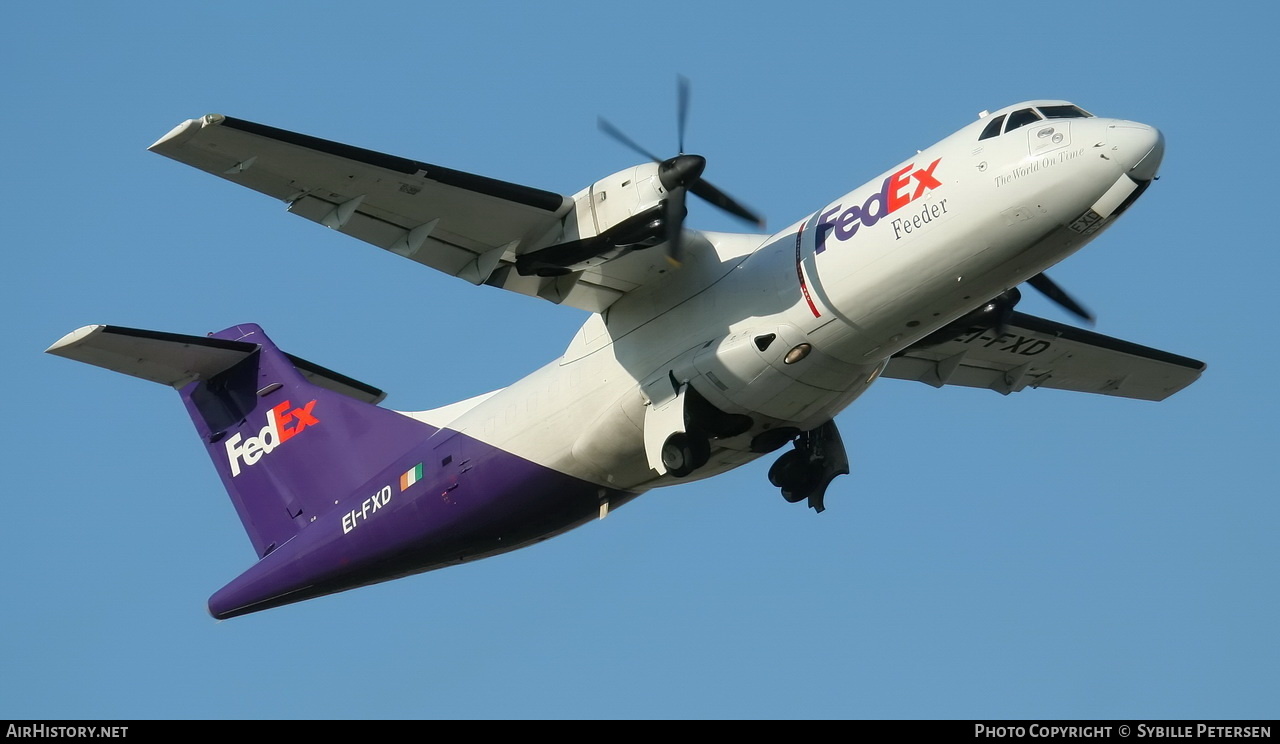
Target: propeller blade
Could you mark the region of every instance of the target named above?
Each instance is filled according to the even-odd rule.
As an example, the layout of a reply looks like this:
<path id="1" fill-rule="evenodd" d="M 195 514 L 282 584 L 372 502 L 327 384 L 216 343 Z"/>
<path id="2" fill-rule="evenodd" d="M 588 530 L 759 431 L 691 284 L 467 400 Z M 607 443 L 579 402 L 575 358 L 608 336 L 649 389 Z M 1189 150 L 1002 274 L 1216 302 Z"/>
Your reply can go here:
<path id="1" fill-rule="evenodd" d="M 696 195 L 721 209 L 749 222 L 761 228 L 765 227 L 765 220 L 760 216 L 740 204 L 705 180 L 700 179 L 690 186 L 690 190 Z"/>
<path id="2" fill-rule="evenodd" d="M 683 155 L 685 151 L 684 148 L 684 137 L 686 128 L 690 98 L 690 84 L 687 78 L 682 75 L 677 79 L 678 91 L 678 104 L 677 113 L 678 135 L 678 154 Z"/>
<path id="3" fill-rule="evenodd" d="M 990 312 L 993 322 L 992 330 L 999 336 L 1005 333 L 1014 313 L 1016 306 L 1022 297 L 1020 291 L 1015 287 L 1007 290 L 992 300 L 985 308 Z"/>
<path id="4" fill-rule="evenodd" d="M 600 116 L 598 122 L 600 129 L 604 132 L 631 149 L 653 161 L 661 163 L 662 159 L 648 151 L 640 145 L 631 139 L 619 129 Z"/>
<path id="5" fill-rule="evenodd" d="M 1095 323 L 1095 316 L 1076 301 L 1046 275 L 1042 273 L 1034 276 L 1027 280 L 1027 283 L 1051 300 L 1090 324 Z"/>
<path id="6" fill-rule="evenodd" d="M 685 213 L 684 201 L 685 197 L 685 189 L 681 188 L 669 192 L 664 209 L 664 221 L 665 237 L 667 245 L 667 259 L 674 266 L 680 266 L 683 262 L 683 220 Z"/>

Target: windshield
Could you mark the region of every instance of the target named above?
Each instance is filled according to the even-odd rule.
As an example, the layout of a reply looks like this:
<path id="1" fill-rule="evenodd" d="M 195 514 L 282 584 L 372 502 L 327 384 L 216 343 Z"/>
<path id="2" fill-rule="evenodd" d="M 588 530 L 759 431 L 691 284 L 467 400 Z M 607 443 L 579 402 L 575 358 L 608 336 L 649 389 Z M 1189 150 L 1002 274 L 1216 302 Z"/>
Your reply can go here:
<path id="1" fill-rule="evenodd" d="M 1038 107 L 1040 112 L 1044 117 L 1049 119 L 1072 118 L 1091 118 L 1092 115 L 1076 106 L 1068 104 L 1066 105 L 1042 106 Z"/>
<path id="2" fill-rule="evenodd" d="M 1021 109 L 1009 115 L 1005 132 L 1008 132 L 1023 126 L 1034 123 L 1041 120 L 1041 116 L 1032 109 Z"/>
<path id="3" fill-rule="evenodd" d="M 978 140 L 984 140 L 1045 119 L 1088 118 L 1093 118 L 1092 114 L 1072 104 L 1055 104 L 1021 109 L 1007 115 L 1001 115 L 994 118 L 984 127 Z"/>

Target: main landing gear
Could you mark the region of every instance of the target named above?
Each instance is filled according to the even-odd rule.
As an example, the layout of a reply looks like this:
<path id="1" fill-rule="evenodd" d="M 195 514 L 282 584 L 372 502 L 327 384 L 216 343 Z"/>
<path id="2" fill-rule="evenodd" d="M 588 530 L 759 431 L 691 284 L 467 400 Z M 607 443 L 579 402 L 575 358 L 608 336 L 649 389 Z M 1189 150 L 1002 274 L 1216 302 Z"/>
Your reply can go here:
<path id="1" fill-rule="evenodd" d="M 710 440 L 736 436 L 748 430 L 752 424 L 751 418 L 741 414 L 731 414 L 721 411 L 709 402 L 690 385 L 684 388 L 684 430 L 671 433 L 663 442 L 660 453 L 663 466 L 670 475 L 679 478 L 686 477 L 709 461 L 711 450 Z"/>
<path id="2" fill-rule="evenodd" d="M 809 506 L 819 512 L 824 510 L 824 495 L 831 481 L 840 474 L 849 474 L 848 460 L 844 446 L 834 421 L 829 421 L 815 429 L 801 433 L 794 439 L 794 449 L 788 451 L 779 458 L 770 469 L 768 475 L 770 482 L 781 490 L 784 499 L 791 503 L 796 503 L 807 499 Z"/>
<path id="3" fill-rule="evenodd" d="M 683 478 L 708 462 L 710 455 L 710 443 L 707 437 L 697 432 L 682 431 L 671 434 L 663 443 L 661 453 L 662 462 L 668 473 L 674 477 Z"/>

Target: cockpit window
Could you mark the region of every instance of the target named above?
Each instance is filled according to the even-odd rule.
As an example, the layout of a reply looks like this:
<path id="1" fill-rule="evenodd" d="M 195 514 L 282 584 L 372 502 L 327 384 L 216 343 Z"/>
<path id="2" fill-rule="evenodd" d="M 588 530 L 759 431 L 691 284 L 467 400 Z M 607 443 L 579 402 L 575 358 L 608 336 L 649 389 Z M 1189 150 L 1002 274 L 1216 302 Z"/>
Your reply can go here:
<path id="1" fill-rule="evenodd" d="M 1048 119 L 1075 118 L 1091 118 L 1092 115 L 1076 106 L 1072 105 L 1055 105 L 1051 106 L 1042 106 L 1038 107 L 1041 114 Z"/>
<path id="2" fill-rule="evenodd" d="M 983 140 L 998 136 L 1002 132 L 1008 132 L 1044 119 L 1092 118 L 1092 114 L 1072 104 L 1056 104 L 1018 110 L 1010 114 L 994 117 L 982 130 L 979 140 Z"/>
<path id="3" fill-rule="evenodd" d="M 1040 116 L 1032 109 L 1021 109 L 1010 114 L 1005 132 L 1011 131 L 1017 128 L 1028 125 L 1040 120 Z"/>
<path id="4" fill-rule="evenodd" d="M 1005 114 L 994 118 L 985 128 L 980 135 L 979 140 L 987 139 L 999 135 L 1001 130 L 1001 126 L 1005 118 Z"/>

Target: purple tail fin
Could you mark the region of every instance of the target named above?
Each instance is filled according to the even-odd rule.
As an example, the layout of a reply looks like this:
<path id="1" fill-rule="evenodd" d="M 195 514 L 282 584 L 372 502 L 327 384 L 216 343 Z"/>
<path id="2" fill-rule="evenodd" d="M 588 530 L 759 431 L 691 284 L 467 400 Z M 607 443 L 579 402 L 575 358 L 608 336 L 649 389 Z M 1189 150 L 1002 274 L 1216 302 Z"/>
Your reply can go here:
<path id="1" fill-rule="evenodd" d="M 213 338 L 255 344 L 257 349 L 223 372 L 183 386 L 180 394 L 260 558 L 267 555 L 343 498 L 356 491 L 398 457 L 427 439 L 436 429 L 403 415 L 369 403 L 381 397 L 380 392 L 280 351 L 256 324 L 243 324 L 213 334 Z"/>

